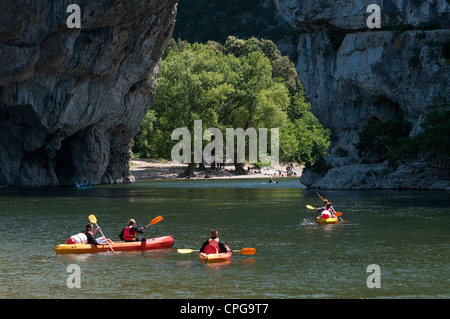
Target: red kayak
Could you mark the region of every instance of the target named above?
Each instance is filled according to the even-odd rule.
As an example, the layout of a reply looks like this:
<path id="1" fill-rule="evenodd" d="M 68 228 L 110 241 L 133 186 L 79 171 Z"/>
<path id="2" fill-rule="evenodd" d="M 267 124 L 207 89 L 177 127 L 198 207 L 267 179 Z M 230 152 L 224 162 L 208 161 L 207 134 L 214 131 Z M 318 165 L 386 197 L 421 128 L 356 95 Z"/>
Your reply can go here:
<path id="1" fill-rule="evenodd" d="M 118 242 L 111 242 L 110 244 L 114 251 L 142 251 L 171 248 L 174 242 L 173 236 L 164 236 L 145 240 L 147 241 L 127 242 L 120 241 Z M 95 244 L 59 244 L 61 245 L 56 245 L 54 249 L 57 254 L 79 254 L 90 253 L 111 252 L 111 247 L 107 244 L 93 245 Z"/>

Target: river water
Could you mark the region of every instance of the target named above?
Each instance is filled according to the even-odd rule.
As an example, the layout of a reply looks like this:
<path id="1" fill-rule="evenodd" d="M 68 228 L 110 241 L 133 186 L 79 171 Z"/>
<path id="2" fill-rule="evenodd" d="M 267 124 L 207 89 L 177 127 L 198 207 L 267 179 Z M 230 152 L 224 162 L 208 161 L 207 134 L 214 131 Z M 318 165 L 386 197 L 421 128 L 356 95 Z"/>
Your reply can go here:
<path id="1" fill-rule="evenodd" d="M 89 190 L 75 190 L 71 188 L 0 188 L 0 270 L 1 298 L 65 298 L 143 298 L 186 299 L 222 298 L 241 299 L 333 298 L 450 298 L 449 246 L 450 197 L 448 192 L 432 191 L 358 191 L 318 190 L 321 196 L 331 200 L 346 222 L 335 225 L 317 225 L 314 220 L 317 213 L 306 209 L 305 204 L 319 206 L 321 201 L 314 190 L 305 189 L 296 179 L 283 178 L 273 185 L 262 179 L 158 181 L 144 181 L 126 185 L 97 186 Z M 105 235 L 114 240 L 131 217 L 143 226 L 160 214 L 164 219 L 146 230 L 146 238 L 170 235 L 175 239 L 173 248 L 159 251 L 110 253 L 75 255 L 55 255 L 54 245 L 64 243 L 68 237 L 83 230 L 90 214 L 94 214 Z M 177 248 L 198 249 L 208 237 L 211 228 L 218 228 L 220 239 L 236 250 L 246 247 L 256 247 L 256 255 L 233 254 L 231 264 L 201 264 L 196 253 L 178 254 Z M 68 287 L 67 279 L 72 275 L 69 265 L 79 266 L 81 289 Z M 380 288 L 368 288 L 379 278 Z M 370 264 L 379 267 L 376 271 Z"/>

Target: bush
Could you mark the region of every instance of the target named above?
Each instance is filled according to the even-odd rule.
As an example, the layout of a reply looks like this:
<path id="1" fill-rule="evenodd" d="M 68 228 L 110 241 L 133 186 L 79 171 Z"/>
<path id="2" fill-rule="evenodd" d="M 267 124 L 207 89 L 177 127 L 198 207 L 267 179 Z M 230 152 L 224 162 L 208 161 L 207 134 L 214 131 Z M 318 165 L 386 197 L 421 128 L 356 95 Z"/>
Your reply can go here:
<path id="1" fill-rule="evenodd" d="M 404 142 L 404 138 L 408 136 L 411 130 L 411 123 L 399 119 L 395 119 L 384 122 L 374 118 L 370 118 L 364 128 L 359 134 L 359 142 L 355 145 L 358 152 L 358 156 L 372 162 L 379 163 L 393 157 L 393 154 L 401 147 Z"/>
<path id="2" fill-rule="evenodd" d="M 424 130 L 415 137 L 413 143 L 423 154 L 427 154 L 427 158 L 430 160 L 437 158 L 444 158 L 450 154 L 450 101 L 445 97 L 438 97 L 433 105 L 428 106 L 429 112 L 421 126 Z"/>
<path id="3" fill-rule="evenodd" d="M 387 160 L 390 167 L 396 169 L 399 163 L 409 161 L 423 156 L 428 162 L 438 158 L 445 159 L 450 153 L 450 111 L 450 103 L 446 97 L 438 97 L 433 104 L 428 107 L 429 112 L 426 116 L 424 121 L 421 125 L 423 131 L 412 137 L 408 136 L 411 130 L 411 124 L 400 119 L 396 119 L 385 122 L 380 121 L 376 119 L 369 119 L 366 125 L 359 134 L 360 140 L 356 146 L 358 154 L 364 163 L 382 162 Z"/>

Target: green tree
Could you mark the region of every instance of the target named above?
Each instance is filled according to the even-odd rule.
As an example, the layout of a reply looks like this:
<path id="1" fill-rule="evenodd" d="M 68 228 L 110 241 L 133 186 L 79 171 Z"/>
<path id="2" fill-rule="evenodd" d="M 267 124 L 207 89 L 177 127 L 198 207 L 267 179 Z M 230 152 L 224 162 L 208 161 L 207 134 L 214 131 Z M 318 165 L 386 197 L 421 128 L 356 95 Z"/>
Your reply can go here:
<path id="1" fill-rule="evenodd" d="M 272 83 L 281 83 L 288 91 L 289 100 L 277 101 L 289 119 L 277 123 L 281 128 L 280 133 L 281 159 L 287 161 L 296 161 L 302 164 L 312 164 L 319 158 L 327 154 L 330 138 L 330 134 L 329 130 L 324 129 L 312 113 L 310 103 L 299 80 L 297 72 L 294 63 L 286 57 L 281 55 L 281 53 L 277 47 L 272 41 L 264 39 L 260 40 L 254 37 L 246 40 L 237 38 L 233 36 L 229 36 L 223 46 L 217 44 L 212 41 L 208 42 L 210 46 L 227 54 L 232 54 L 239 57 L 248 56 L 257 53 L 262 53 L 269 60 L 272 70 L 271 79 Z"/>
<path id="2" fill-rule="evenodd" d="M 141 124 L 138 132 L 135 136 L 132 142 L 132 150 L 134 154 L 138 156 L 143 158 L 158 157 L 162 157 L 154 147 L 152 147 L 152 141 L 154 138 L 154 124 L 157 120 L 154 110 L 149 110 L 146 114 Z"/>
<path id="3" fill-rule="evenodd" d="M 287 57 L 282 57 L 280 52 L 272 41 L 253 38 L 246 40 L 229 37 L 224 45 L 210 40 L 205 44 L 191 44 L 185 41 L 170 41 L 160 67 L 154 103 L 144 119 L 140 130 L 134 139 L 133 152 L 142 156 L 170 158 L 172 148 L 178 141 L 170 141 L 171 133 L 175 128 L 184 127 L 192 132 L 194 120 L 202 120 L 203 128 L 214 127 L 220 128 L 225 136 L 225 128 L 232 128 L 280 128 L 281 159 L 303 163 L 313 163 L 319 157 L 325 154 L 329 143 L 329 132 L 322 127 L 312 113 L 309 102 L 298 79 L 294 64 Z M 236 163 L 236 171 L 243 171 L 243 163 Z M 192 173 L 194 166 L 190 165 L 188 170 Z"/>
<path id="4" fill-rule="evenodd" d="M 155 98 L 152 108 L 158 118 L 158 129 L 160 133 L 155 143 L 156 149 L 162 149 L 164 157 L 169 158 L 171 149 L 176 142 L 170 140 L 171 133 L 175 128 L 186 127 L 193 135 L 194 120 L 201 120 L 204 128 L 217 126 L 217 116 L 215 109 L 231 92 L 232 88 L 226 81 L 222 72 L 223 64 L 219 55 L 200 44 L 184 44 L 182 50 L 172 50 L 164 60 L 160 68 Z M 189 172 L 193 173 L 194 163 L 189 165 Z"/>

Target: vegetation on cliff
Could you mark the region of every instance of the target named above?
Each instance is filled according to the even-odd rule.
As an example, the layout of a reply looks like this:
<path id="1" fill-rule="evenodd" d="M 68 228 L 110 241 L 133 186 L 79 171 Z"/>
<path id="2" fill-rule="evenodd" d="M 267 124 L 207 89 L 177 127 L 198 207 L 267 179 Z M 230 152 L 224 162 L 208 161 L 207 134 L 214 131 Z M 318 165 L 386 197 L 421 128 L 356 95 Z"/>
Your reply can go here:
<path id="1" fill-rule="evenodd" d="M 412 128 L 411 123 L 397 119 L 386 121 L 381 121 L 371 118 L 367 123 L 359 134 L 359 141 L 356 146 L 358 152 L 358 156 L 365 162 L 376 163 L 382 162 L 387 160 L 391 167 L 395 168 L 401 163 L 419 158 L 424 158 L 429 161 L 445 161 L 450 153 L 450 141 L 447 136 L 450 136 L 450 101 L 445 97 L 440 96 L 436 99 L 434 104 L 428 107 L 429 112 L 420 126 L 422 131 L 412 136 L 410 134 Z"/>

